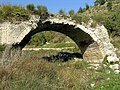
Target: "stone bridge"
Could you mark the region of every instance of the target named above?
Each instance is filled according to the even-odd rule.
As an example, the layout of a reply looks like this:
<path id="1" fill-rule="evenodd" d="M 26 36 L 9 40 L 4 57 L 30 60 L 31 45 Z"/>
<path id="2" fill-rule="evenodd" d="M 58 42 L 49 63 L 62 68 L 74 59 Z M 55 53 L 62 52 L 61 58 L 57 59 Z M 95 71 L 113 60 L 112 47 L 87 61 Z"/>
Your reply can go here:
<path id="1" fill-rule="evenodd" d="M 72 39 L 78 46 L 83 56 L 84 60 L 87 60 L 88 62 L 95 63 L 101 63 L 106 56 L 114 57 L 117 58 L 114 47 L 113 46 L 110 42 L 110 41 L 107 30 L 103 25 L 96 25 L 96 27 L 91 27 L 92 21 L 91 19 L 88 24 L 83 23 L 81 24 L 76 23 L 75 21 L 70 18 L 65 18 L 62 16 L 50 16 L 46 18 L 40 18 L 40 16 L 34 15 L 32 15 L 28 21 L 23 21 L 18 23 L 14 23 L 6 22 L 0 23 L 0 44 L 5 44 L 6 46 L 6 48 L 3 54 L 3 60 L 2 58 L 1 63 L 2 65 L 6 65 L 10 62 L 10 58 L 16 55 L 17 54 L 19 54 L 23 47 L 28 43 L 31 38 L 31 36 L 39 32 L 46 31 L 55 31 L 64 34 Z M 117 60 L 118 62 L 118 59 L 113 59 L 111 60 L 107 60 L 110 62 L 114 62 Z"/>

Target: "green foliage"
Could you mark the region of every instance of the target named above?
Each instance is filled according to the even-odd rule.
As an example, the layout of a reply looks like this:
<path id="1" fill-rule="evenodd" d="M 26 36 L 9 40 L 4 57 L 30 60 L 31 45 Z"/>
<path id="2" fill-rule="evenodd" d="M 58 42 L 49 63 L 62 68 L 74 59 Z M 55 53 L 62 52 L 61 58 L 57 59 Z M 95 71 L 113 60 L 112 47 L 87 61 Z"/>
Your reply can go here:
<path id="1" fill-rule="evenodd" d="M 119 90 L 120 86 L 120 76 L 119 74 L 109 73 L 106 71 L 108 70 L 103 67 L 99 67 L 96 71 L 94 68 L 94 67 L 83 61 L 76 61 L 72 60 L 67 62 L 61 63 L 63 62 L 49 62 L 40 58 L 39 56 L 42 54 L 42 55 L 46 55 L 46 51 L 38 52 L 32 51 L 26 54 L 29 54 L 29 57 L 22 57 L 18 60 L 14 62 L 13 62 L 12 66 L 6 69 L 4 69 L 0 68 L 0 90 Z M 30 56 L 34 54 L 34 58 Z M 53 51 L 52 52 L 48 52 L 49 54 L 53 53 Z M 94 84 L 93 86 L 91 85 Z"/>
<path id="2" fill-rule="evenodd" d="M 103 5 L 105 2 L 105 0 L 96 0 L 94 3 L 94 5 L 99 5 L 97 4 Z"/>
<path id="3" fill-rule="evenodd" d="M 47 43 L 45 42 L 52 43 L 62 43 L 68 41 L 70 41 L 70 39 L 68 39 L 68 37 L 63 34 L 56 32 L 48 31 L 44 31 L 46 32 L 41 32 L 34 35 L 32 37 L 29 43 L 29 45 L 39 46 L 43 46 L 43 45 Z"/>
<path id="4" fill-rule="evenodd" d="M 51 44 L 47 44 L 41 47 L 46 48 L 62 48 L 69 47 L 67 48 L 72 47 L 76 47 L 75 43 L 49 43 Z"/>
<path id="5" fill-rule="evenodd" d="M 6 5 L 1 7 L 2 13 L 5 18 L 7 17 L 11 17 L 12 15 L 11 11 L 12 12 L 13 11 L 13 7 L 10 5 Z"/>
<path id="6" fill-rule="evenodd" d="M 78 14 L 74 14 L 72 17 L 72 19 L 76 21 L 77 23 L 81 23 L 82 22 L 81 18 L 83 18 Z"/>
<path id="7" fill-rule="evenodd" d="M 0 8 L 0 21 L 6 21 L 7 20 L 11 22 L 20 21 L 28 20 L 30 15 L 33 14 L 38 14 L 39 15 L 49 13 L 47 11 L 47 7 L 46 6 L 38 5 L 37 7 L 37 11 L 35 8 L 34 4 L 28 4 L 26 7 L 26 9 L 20 6 L 10 5 L 1 5 Z"/>
<path id="8" fill-rule="evenodd" d="M 94 12 L 91 14 L 90 14 L 92 19 L 97 23 L 100 24 L 104 25 L 107 29 L 109 33 L 110 37 L 112 37 L 112 38 L 116 36 L 120 36 L 120 23 L 119 25 L 120 19 L 120 8 L 119 10 L 120 6 L 120 4 L 119 6 L 120 2 L 117 0 L 113 0 L 115 1 L 109 0 L 105 0 L 106 4 L 107 5 L 99 6 L 95 6 L 90 10 L 94 10 L 90 12 Z M 98 1 L 100 0 L 95 0 Z"/>
<path id="9" fill-rule="evenodd" d="M 83 9 L 80 7 L 77 13 L 83 13 Z"/>
<path id="10" fill-rule="evenodd" d="M 69 12 L 69 15 L 72 16 L 73 16 L 75 12 L 74 11 L 72 8 Z"/>
<path id="11" fill-rule="evenodd" d="M 77 13 L 82 13 L 86 11 L 86 8 L 82 8 L 80 7 Z M 87 8 L 88 8 L 88 7 L 87 6 Z"/>
<path id="12" fill-rule="evenodd" d="M 120 75 L 117 75 L 112 73 L 112 74 L 105 75 L 108 77 L 105 77 L 109 80 L 106 80 L 102 83 L 94 88 L 96 90 L 119 90 L 120 86 L 119 84 L 120 82 L 119 83 Z"/>
<path id="13" fill-rule="evenodd" d="M 84 14 L 81 15 L 82 19 L 81 17 L 82 21 L 83 22 L 87 24 L 90 19 L 90 17 L 88 15 Z"/>
<path id="14" fill-rule="evenodd" d="M 95 28 L 97 24 L 95 21 L 91 23 L 91 27 Z"/>
<path id="15" fill-rule="evenodd" d="M 7 20 L 12 21 L 10 22 L 18 21 L 27 20 L 29 16 L 28 12 L 22 7 L 20 6 L 4 5 L 3 4 L 0 8 L 0 18 L 2 21 Z"/>
<path id="16" fill-rule="evenodd" d="M 37 7 L 37 11 L 39 15 L 45 14 L 47 11 L 47 7 L 42 5 L 38 5 Z"/>
<path id="17" fill-rule="evenodd" d="M 26 7 L 27 10 L 34 12 L 35 8 L 34 4 L 28 4 Z"/>
<path id="18" fill-rule="evenodd" d="M 5 45 L 0 45 L 0 58 L 2 58 L 2 54 L 5 49 Z"/>
<path id="19" fill-rule="evenodd" d="M 46 41 L 45 37 L 43 33 L 39 34 L 40 33 L 33 35 L 32 38 L 28 44 L 28 45 L 41 46 L 45 44 L 46 42 Z"/>
<path id="20" fill-rule="evenodd" d="M 76 23 L 81 23 L 79 24 L 83 23 L 81 22 L 88 23 L 89 19 L 90 19 L 87 15 L 83 14 L 79 15 L 81 14 L 74 14 L 72 17 L 72 19 L 76 21 Z"/>
<path id="21" fill-rule="evenodd" d="M 65 15 L 65 11 L 62 9 L 60 9 L 59 12 L 60 15 Z"/>
<path id="22" fill-rule="evenodd" d="M 112 8 L 112 2 L 108 2 L 107 4 L 107 8 L 109 12 Z"/>
<path id="23" fill-rule="evenodd" d="M 0 45 L 0 51 L 3 51 L 5 49 L 5 45 Z"/>
<path id="24" fill-rule="evenodd" d="M 89 6 L 86 2 L 86 10 L 90 9 L 89 8 Z"/>
<path id="25" fill-rule="evenodd" d="M 120 37 L 118 36 L 116 36 L 111 39 L 113 39 L 112 43 L 114 46 L 115 47 L 119 49 L 116 51 L 120 50 Z M 118 56 L 119 54 L 120 56 L 119 52 L 116 52 Z"/>
<path id="26" fill-rule="evenodd" d="M 99 13 L 95 13 L 92 18 L 94 20 L 99 24 L 104 24 L 105 22 L 104 21 L 107 17 L 103 14 Z"/>

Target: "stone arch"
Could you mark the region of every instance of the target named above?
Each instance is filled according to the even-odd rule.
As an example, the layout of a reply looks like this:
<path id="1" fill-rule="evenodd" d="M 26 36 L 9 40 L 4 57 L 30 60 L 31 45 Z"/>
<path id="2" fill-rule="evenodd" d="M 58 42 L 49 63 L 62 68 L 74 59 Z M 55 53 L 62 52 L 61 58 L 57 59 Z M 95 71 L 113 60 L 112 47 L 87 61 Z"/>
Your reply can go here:
<path id="1" fill-rule="evenodd" d="M 45 21 L 42 25 L 43 26 L 39 26 L 39 25 L 38 23 L 38 27 L 33 30 L 30 31 L 23 39 L 20 43 L 19 45 L 23 48 L 29 41 L 32 35 L 33 35 L 39 32 L 44 31 L 54 31 L 59 32 L 63 34 L 64 34 L 72 39 L 77 45 L 81 51 L 82 54 L 85 60 L 89 61 L 87 62 L 96 63 L 101 63 L 104 57 L 103 54 L 102 50 L 100 49 L 98 44 L 97 43 L 91 35 L 80 28 L 78 27 L 80 26 L 75 25 L 71 25 L 67 23 L 66 24 L 62 23 L 53 23 L 49 21 Z M 91 51 L 94 50 L 93 52 Z"/>
<path id="2" fill-rule="evenodd" d="M 90 35 L 81 30 L 80 31 L 77 27 L 75 30 L 74 26 L 72 26 L 61 24 L 55 24 L 49 25 L 45 23 L 45 26 L 38 28 L 37 28 L 34 30 L 29 32 L 23 39 L 19 44 L 21 47 L 22 45 L 22 48 L 28 43 L 31 38 L 31 36 L 32 36 L 37 33 L 39 32 L 46 31 L 53 31 L 61 33 L 67 36 L 73 40 L 78 46 L 81 50 L 83 54 L 85 52 L 85 48 L 81 48 L 84 47 L 90 46 L 88 45 L 94 42 Z"/>
<path id="3" fill-rule="evenodd" d="M 91 27 L 91 25 L 92 21 L 88 22 L 88 24 L 83 24 L 85 23 L 79 24 L 69 18 L 59 17 L 49 17 L 44 20 L 43 20 L 39 18 L 41 17 L 33 15 L 35 16 L 31 16 L 30 20 L 29 21 L 25 21 L 21 23 L 17 24 L 5 23 L 0 26 L 1 26 L 3 31 L 7 30 L 5 34 L 6 34 L 6 40 L 4 39 L 5 37 L 4 38 L 2 34 L 1 43 L 9 45 L 11 45 L 10 49 L 13 48 L 14 48 L 15 51 L 18 51 L 15 49 L 19 48 L 19 50 L 23 48 L 27 43 L 30 39 L 32 35 L 38 32 L 43 31 L 51 30 L 59 32 L 64 34 L 69 37 L 77 44 L 80 49 L 85 60 L 92 63 L 101 63 L 105 57 L 106 55 L 116 57 L 115 51 L 113 46 L 110 42 L 109 37 L 107 31 L 104 26 L 100 25 L 96 25 L 96 27 Z M 4 27 L 5 24 L 6 24 L 7 28 Z M 1 62 L 6 62 L 3 58 L 3 61 Z M 12 51 L 8 52 L 11 53 L 11 52 Z M 6 53 L 7 52 L 3 53 L 6 54 Z M 2 40 L 3 39 L 5 40 Z"/>

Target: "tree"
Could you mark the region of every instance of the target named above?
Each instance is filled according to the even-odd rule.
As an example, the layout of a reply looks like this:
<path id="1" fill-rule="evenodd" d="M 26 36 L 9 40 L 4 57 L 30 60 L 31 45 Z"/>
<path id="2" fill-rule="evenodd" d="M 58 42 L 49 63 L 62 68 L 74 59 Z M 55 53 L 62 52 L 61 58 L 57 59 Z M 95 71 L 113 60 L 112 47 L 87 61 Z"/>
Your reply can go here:
<path id="1" fill-rule="evenodd" d="M 39 15 L 44 14 L 46 14 L 47 10 L 48 11 L 46 6 L 39 5 L 38 4 L 37 9 Z"/>
<path id="2" fill-rule="evenodd" d="M 29 4 L 26 6 L 27 10 L 32 11 L 36 10 L 35 9 L 35 8 L 34 4 Z"/>
<path id="3" fill-rule="evenodd" d="M 72 16 L 74 15 L 74 10 L 72 9 L 69 11 L 69 15 Z"/>
<path id="4" fill-rule="evenodd" d="M 80 7 L 77 13 L 83 13 L 83 9 Z"/>
<path id="5" fill-rule="evenodd" d="M 103 0 L 96 0 L 94 3 L 94 5 L 100 5 L 98 4 L 102 5 L 107 1 Z"/>
<path id="6" fill-rule="evenodd" d="M 89 8 L 89 6 L 86 2 L 86 10 L 90 9 Z"/>
<path id="7" fill-rule="evenodd" d="M 60 15 L 64 15 L 65 13 L 63 9 L 60 9 L 59 12 Z"/>
<path id="8" fill-rule="evenodd" d="M 28 42 L 29 45 L 40 46 L 44 45 L 46 42 L 45 36 L 44 33 L 38 33 L 34 35 L 33 35 L 29 43 Z"/>

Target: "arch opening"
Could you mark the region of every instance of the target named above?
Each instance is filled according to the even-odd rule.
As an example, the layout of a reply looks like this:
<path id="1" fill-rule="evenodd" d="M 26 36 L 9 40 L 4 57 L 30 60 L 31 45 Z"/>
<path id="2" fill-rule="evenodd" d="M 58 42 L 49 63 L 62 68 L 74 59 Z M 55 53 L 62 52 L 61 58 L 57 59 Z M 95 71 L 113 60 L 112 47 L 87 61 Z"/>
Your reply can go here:
<path id="1" fill-rule="evenodd" d="M 79 48 L 82 54 L 84 54 L 85 51 L 88 46 L 94 42 L 94 41 L 91 36 L 78 28 L 74 28 L 76 27 L 71 25 L 66 24 L 68 25 L 60 24 L 53 24 L 43 23 L 45 24 L 41 26 L 43 27 L 37 27 L 36 29 L 29 32 L 20 43 L 19 46 L 20 44 L 21 48 L 25 47 L 26 45 L 30 40 L 33 35 L 40 32 L 47 31 L 53 31 L 58 32 L 67 36 L 73 40 Z"/>
<path id="2" fill-rule="evenodd" d="M 75 59 L 82 60 L 83 58 L 80 51 L 79 47 L 77 45 L 72 39 L 65 35 L 61 33 L 54 31 L 42 31 L 38 32 L 36 34 L 32 35 L 32 38 L 28 44 L 26 44 L 25 48 L 23 48 L 22 52 L 24 53 L 21 55 L 25 56 L 24 55 L 26 56 L 27 55 L 26 53 L 30 54 L 29 56 L 35 57 L 36 56 L 40 58 L 46 59 L 48 61 L 64 61 L 73 60 Z M 36 41 L 33 40 L 36 39 Z M 43 40 L 38 40 L 41 39 Z M 42 41 L 42 45 L 41 43 Z M 37 52 L 39 53 L 36 53 Z M 37 54 L 34 54 L 35 53 Z"/>
<path id="3" fill-rule="evenodd" d="M 42 25 L 43 26 L 39 25 L 35 30 L 30 31 L 24 38 L 19 45 L 20 45 L 21 48 L 25 47 L 26 45 L 30 40 L 33 35 L 40 32 L 47 31 L 53 31 L 61 33 L 67 36 L 72 39 L 79 48 L 79 50 L 80 50 L 83 57 L 84 59 L 84 54 L 88 47 L 89 46 L 94 43 L 94 41 L 91 36 L 87 33 L 78 28 L 75 28 L 75 26 L 67 24 L 59 24 L 55 23 L 51 24 L 50 22 L 47 22 Z M 89 57 L 88 55 L 87 57 Z M 85 59 L 87 59 L 86 57 Z"/>

